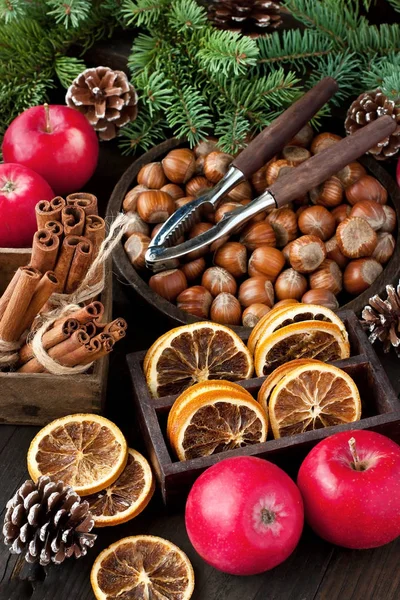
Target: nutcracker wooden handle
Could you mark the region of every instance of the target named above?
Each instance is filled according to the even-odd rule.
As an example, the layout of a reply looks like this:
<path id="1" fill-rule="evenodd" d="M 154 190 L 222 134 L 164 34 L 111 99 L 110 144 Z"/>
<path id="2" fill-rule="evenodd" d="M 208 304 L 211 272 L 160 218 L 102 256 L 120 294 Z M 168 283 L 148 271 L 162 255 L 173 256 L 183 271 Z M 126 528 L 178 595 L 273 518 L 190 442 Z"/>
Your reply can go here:
<path id="1" fill-rule="evenodd" d="M 371 148 L 395 131 L 396 127 L 396 122 L 390 115 L 385 115 L 359 130 L 354 134 L 343 139 L 332 146 L 315 155 L 294 169 L 285 174 L 280 178 L 269 188 L 269 192 L 274 196 L 277 206 L 281 206 L 296 199 L 301 197 L 310 190 L 323 182 L 351 162 L 356 160 Z"/>
<path id="2" fill-rule="evenodd" d="M 259 169 L 288 143 L 298 132 L 338 90 L 338 83 L 332 77 L 325 77 L 316 85 L 284 112 L 256 137 L 233 161 L 232 165 L 237 168 L 248 178 Z"/>

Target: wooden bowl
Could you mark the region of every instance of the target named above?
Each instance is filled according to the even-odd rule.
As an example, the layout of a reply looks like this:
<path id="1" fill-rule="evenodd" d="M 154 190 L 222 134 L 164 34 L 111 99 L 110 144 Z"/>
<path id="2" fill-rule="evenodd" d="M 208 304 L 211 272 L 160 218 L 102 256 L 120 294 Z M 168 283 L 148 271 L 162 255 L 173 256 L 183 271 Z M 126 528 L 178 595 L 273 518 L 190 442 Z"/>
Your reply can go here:
<path id="1" fill-rule="evenodd" d="M 394 235 L 396 239 L 396 247 L 394 253 L 381 274 L 366 291 L 354 298 L 342 293 L 343 299 L 339 310 L 353 310 L 358 315 L 374 294 L 384 294 L 386 285 L 397 282 L 400 274 L 400 191 L 396 183 L 383 167 L 373 158 L 365 156 L 359 160 L 370 174 L 377 178 L 388 191 L 388 202 L 396 209 L 397 225 Z M 113 256 L 115 267 L 120 277 L 131 285 L 134 290 L 148 303 L 161 313 L 176 326 L 193 322 L 201 319 L 177 308 L 177 306 L 156 294 L 131 264 L 121 243 L 114 251 Z M 136 183 L 137 174 L 144 165 L 150 162 L 159 161 L 172 149 L 187 146 L 187 143 L 183 140 L 172 138 L 156 146 L 133 162 L 120 179 L 114 189 L 107 207 L 107 218 L 112 220 L 122 209 L 122 205 L 125 195 Z M 231 326 L 235 330 L 241 333 L 251 330 L 241 326 Z"/>

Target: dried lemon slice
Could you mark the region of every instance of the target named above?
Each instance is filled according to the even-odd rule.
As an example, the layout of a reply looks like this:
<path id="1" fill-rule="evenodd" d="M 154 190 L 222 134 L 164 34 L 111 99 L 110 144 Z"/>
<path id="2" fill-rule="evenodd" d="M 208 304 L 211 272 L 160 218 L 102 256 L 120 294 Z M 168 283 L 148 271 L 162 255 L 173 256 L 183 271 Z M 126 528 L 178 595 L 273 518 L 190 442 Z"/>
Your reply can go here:
<path id="1" fill-rule="evenodd" d="M 342 370 L 332 365 L 320 363 L 300 366 L 289 371 L 276 385 L 269 398 L 269 415 L 274 437 L 278 438 L 319 428 L 353 422 L 359 420 L 361 416 L 361 403 L 358 389 L 352 378 Z"/>
<path id="2" fill-rule="evenodd" d="M 254 354 L 258 343 L 261 339 L 284 326 L 303 321 L 320 321 L 334 323 L 340 328 L 345 331 L 345 326 L 339 317 L 331 310 L 323 306 L 318 305 L 295 303 L 297 304 L 280 307 L 273 309 L 259 321 L 249 338 L 248 345 L 250 352 Z"/>
<path id="3" fill-rule="evenodd" d="M 27 460 L 28 471 L 32 479 L 36 482 L 41 475 L 46 475 L 55 480 L 61 480 L 81 495 L 89 495 L 105 488 L 116 480 L 125 467 L 128 457 L 128 449 L 126 441 L 120 429 L 108 419 L 95 414 L 74 414 L 53 421 L 39 431 L 33 440 L 28 451 Z"/>
<path id="4" fill-rule="evenodd" d="M 248 445 L 264 442 L 267 436 L 268 422 L 267 418 L 259 404 L 244 389 L 242 393 L 231 390 L 221 390 L 217 391 L 203 392 L 187 401 L 183 400 L 184 405 L 182 410 L 178 410 L 169 425 L 170 433 L 170 443 L 180 461 L 203 457 Z"/>
<path id="5" fill-rule="evenodd" d="M 102 527 L 121 524 L 133 518 L 143 511 L 151 500 L 155 487 L 155 481 L 149 464 L 145 458 L 138 452 L 130 448 L 128 458 L 125 468 L 115 482 L 106 488 L 85 498 L 89 503 L 90 510 L 94 518 L 96 527 Z"/>
<path id="6" fill-rule="evenodd" d="M 318 321 L 304 321 L 286 326 L 259 340 L 255 352 L 254 360 L 257 376 L 266 376 L 283 363 L 300 358 L 313 358 L 325 362 L 348 358 L 350 354 L 350 348 L 346 331 L 339 328 L 336 324 Z"/>
<path id="7" fill-rule="evenodd" d="M 145 374 L 148 386 L 152 395 L 158 397 L 178 394 L 195 383 L 211 379 L 223 379 L 233 381 L 237 381 L 250 378 L 253 372 L 253 366 L 250 354 L 246 346 L 240 338 L 230 328 L 208 321 L 194 323 L 173 329 L 159 339 L 149 350 L 146 365 Z"/>
<path id="8" fill-rule="evenodd" d="M 91 583 L 96 600 L 116 600 L 116 598 L 138 600 L 189 600 L 193 594 L 194 586 L 194 574 L 192 566 L 186 554 L 174 544 L 162 538 L 148 535 L 140 535 L 121 539 L 100 553 L 93 565 L 91 573 Z"/>

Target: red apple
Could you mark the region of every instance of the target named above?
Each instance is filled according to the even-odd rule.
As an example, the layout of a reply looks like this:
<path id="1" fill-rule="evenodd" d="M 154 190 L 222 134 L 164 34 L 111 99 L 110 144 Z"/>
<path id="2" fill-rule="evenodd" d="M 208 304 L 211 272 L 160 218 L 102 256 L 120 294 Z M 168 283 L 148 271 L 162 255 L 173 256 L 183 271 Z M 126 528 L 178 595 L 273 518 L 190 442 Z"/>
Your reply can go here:
<path id="1" fill-rule="evenodd" d="M 238 457 L 223 460 L 205 471 L 196 481 L 191 490 L 187 501 L 185 518 L 188 535 L 195 549 L 206 562 L 224 572 L 237 575 L 251 575 L 266 571 L 280 564 L 293 552 L 300 538 L 303 526 L 303 508 L 301 496 L 297 487 L 285 472 L 270 462 L 255 457 Z"/>
<path id="2" fill-rule="evenodd" d="M 377 433 L 362 430 L 338 433 L 320 442 L 307 456 L 301 466 L 298 476 L 298 484 L 304 500 L 306 519 L 317 534 L 331 543 L 354 549 L 374 548 L 386 544 L 400 535 L 400 446 L 384 436 Z"/>
<path id="3" fill-rule="evenodd" d="M 18 116 L 10 125 L 5 134 L 2 148 L 5 162 L 19 163 L 39 173 L 49 184 L 57 195 L 62 195 L 81 190 L 93 174 L 97 164 L 99 147 L 96 134 L 84 115 L 74 109 L 60 105 L 31 107 Z"/>
<path id="4" fill-rule="evenodd" d="M 30 169 L 19 164 L 3 163 L 0 167 L 0 247 L 31 247 L 32 239 L 37 227 L 35 213 L 35 204 L 41 200 L 51 200 L 55 195 L 48 183 L 39 175 Z"/>

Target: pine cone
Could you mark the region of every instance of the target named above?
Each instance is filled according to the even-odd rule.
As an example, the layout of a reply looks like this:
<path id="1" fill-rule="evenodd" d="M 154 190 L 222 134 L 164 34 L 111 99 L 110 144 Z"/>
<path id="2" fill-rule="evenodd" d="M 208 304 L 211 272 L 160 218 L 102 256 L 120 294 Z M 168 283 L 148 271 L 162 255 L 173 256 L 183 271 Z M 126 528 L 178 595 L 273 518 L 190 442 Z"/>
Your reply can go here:
<path id="1" fill-rule="evenodd" d="M 378 144 L 370 149 L 369 153 L 373 155 L 379 160 L 384 160 L 400 153 L 400 98 L 396 101 L 389 99 L 379 88 L 378 90 L 363 93 L 352 103 L 347 113 L 345 124 L 346 131 L 348 135 L 354 133 L 372 121 L 383 115 L 388 114 L 396 121 L 397 125 L 395 132 Z"/>
<path id="2" fill-rule="evenodd" d="M 121 71 L 114 71 L 107 67 L 87 68 L 75 79 L 67 91 L 66 98 L 67 105 L 78 110 L 84 114 L 95 130 L 99 132 L 100 139 L 107 140 L 115 138 L 119 129 L 135 119 L 137 115 L 137 107 L 138 97 L 134 88 L 129 82 L 125 73 Z"/>
<path id="3" fill-rule="evenodd" d="M 361 324 L 370 332 L 369 339 L 373 344 L 377 339 L 383 343 L 384 352 L 388 352 L 393 346 L 400 357 L 400 339 L 399 335 L 400 327 L 400 283 L 396 289 L 391 285 L 386 286 L 387 300 L 382 300 L 378 294 L 369 299 L 369 304 L 363 310 Z"/>
<path id="4" fill-rule="evenodd" d="M 89 533 L 94 525 L 94 520 L 89 510 L 89 505 L 87 501 L 82 501 L 79 495 L 69 486 L 60 481 L 56 483 L 46 476 L 41 476 L 36 485 L 32 480 L 27 480 L 7 503 L 3 529 L 4 541 L 10 548 L 11 554 L 20 554 L 24 552 L 26 561 L 30 563 L 38 562 L 43 566 L 52 562 L 59 564 L 73 555 L 77 558 L 86 555 L 88 547 L 93 546 L 97 536 Z"/>
<path id="5" fill-rule="evenodd" d="M 254 37 L 276 29 L 281 25 L 282 21 L 280 13 L 280 4 L 278 1 L 266 0 L 211 0 L 207 2 L 202 2 L 208 7 L 208 18 L 215 26 L 221 29 L 226 29 L 239 32 Z"/>

